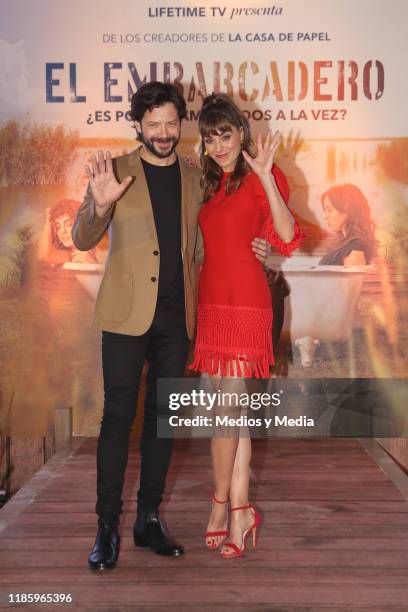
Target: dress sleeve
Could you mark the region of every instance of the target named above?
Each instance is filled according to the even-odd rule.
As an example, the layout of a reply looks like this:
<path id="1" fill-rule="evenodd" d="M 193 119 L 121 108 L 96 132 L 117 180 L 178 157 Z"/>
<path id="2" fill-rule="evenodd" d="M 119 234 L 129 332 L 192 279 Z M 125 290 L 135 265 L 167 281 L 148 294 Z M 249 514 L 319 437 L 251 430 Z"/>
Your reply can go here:
<path id="1" fill-rule="evenodd" d="M 291 242 L 286 243 L 280 238 L 275 229 L 268 199 L 264 189 L 258 177 L 254 175 L 255 192 L 255 196 L 258 203 L 261 207 L 264 219 L 260 237 L 265 239 L 283 255 L 290 256 L 295 249 L 299 246 L 303 238 L 305 237 L 296 220 L 294 222 L 294 236 Z M 279 167 L 273 164 L 272 171 L 278 189 L 286 205 L 288 204 L 289 196 L 289 186 L 285 175 Z"/>

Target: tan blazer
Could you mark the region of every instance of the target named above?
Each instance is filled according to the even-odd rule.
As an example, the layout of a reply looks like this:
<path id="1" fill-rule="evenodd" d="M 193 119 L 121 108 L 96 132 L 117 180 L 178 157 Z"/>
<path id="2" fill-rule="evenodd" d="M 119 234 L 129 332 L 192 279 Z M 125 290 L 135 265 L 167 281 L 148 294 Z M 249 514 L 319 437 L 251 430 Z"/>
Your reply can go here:
<path id="1" fill-rule="evenodd" d="M 84 200 L 78 211 L 72 234 L 74 243 L 79 250 L 88 250 L 96 246 L 109 227 L 109 253 L 103 278 L 96 301 L 94 324 L 98 329 L 132 335 L 141 335 L 148 330 L 153 320 L 157 299 L 160 258 L 159 247 L 151 201 L 139 153 L 136 151 L 113 160 L 114 170 L 119 181 L 129 175 L 135 178 L 117 203 L 113 204 L 104 217 L 100 218 L 95 211 L 95 205 L 89 184 Z M 179 157 L 182 191 L 181 214 L 181 250 L 183 263 L 187 330 L 190 338 L 194 336 L 196 315 L 197 279 L 197 263 L 202 257 L 201 237 L 197 230 L 197 218 L 202 200 L 202 194 L 199 183 L 201 174 L 200 169 L 189 166 Z"/>

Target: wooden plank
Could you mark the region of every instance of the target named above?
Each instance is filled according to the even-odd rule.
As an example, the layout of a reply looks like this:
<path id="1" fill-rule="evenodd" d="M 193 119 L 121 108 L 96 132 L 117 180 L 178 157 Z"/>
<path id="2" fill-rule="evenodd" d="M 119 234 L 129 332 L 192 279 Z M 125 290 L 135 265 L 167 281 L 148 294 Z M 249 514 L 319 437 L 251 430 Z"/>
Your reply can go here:
<path id="1" fill-rule="evenodd" d="M 362 467 L 361 474 L 358 469 L 333 465 L 321 466 L 314 466 L 308 469 L 303 469 L 298 465 L 288 466 L 272 464 L 260 467 L 254 466 L 251 470 L 250 479 L 252 483 L 263 482 L 279 482 L 289 480 L 302 480 L 306 478 L 315 482 L 324 481 L 331 481 L 334 488 L 336 481 L 355 482 L 389 482 L 389 477 L 383 473 Z M 170 466 L 171 472 L 168 477 L 171 482 L 183 481 L 194 482 L 194 477 L 199 481 L 212 481 L 212 472 L 211 467 L 191 466 L 189 470 L 186 466 Z M 84 482 L 91 483 L 96 481 L 96 470 L 87 470 L 80 465 L 76 470 L 61 470 L 61 476 L 74 480 L 80 471 Z M 131 483 L 137 481 L 140 473 L 140 465 L 127 468 L 125 483 Z"/>
<path id="2" fill-rule="evenodd" d="M 307 568 L 274 568 L 266 566 L 246 567 L 242 564 L 238 567 L 227 566 L 220 571 L 214 572 L 212 563 L 208 563 L 192 575 L 191 569 L 187 566 L 181 567 L 168 566 L 164 567 L 155 567 L 153 572 L 146 571 L 144 567 L 124 567 L 120 565 L 115 572 L 105 572 L 103 576 L 103 582 L 107 584 L 121 583 L 126 584 L 141 580 L 146 584 L 153 586 L 164 583 L 181 584 L 189 582 L 193 585 L 206 583 L 211 580 L 212 585 L 239 582 L 254 581 L 259 584 L 279 584 L 286 583 L 287 585 L 300 584 L 342 585 L 346 584 L 375 585 L 379 583 L 389 586 L 393 585 L 400 586 L 402 582 L 406 580 L 407 574 L 404 569 L 388 569 L 386 573 L 382 569 L 352 568 L 321 568 L 317 571 Z M 85 571 L 83 567 L 73 568 L 47 568 L 46 572 L 41 568 L 27 568 L 24 578 L 28 582 L 36 582 L 40 585 L 47 585 L 56 582 L 67 585 L 82 584 L 101 584 L 101 577 L 96 573 Z M 16 569 L 0 570 L 0 584 L 4 584 L 21 581 L 21 569 Z"/>
<path id="3" fill-rule="evenodd" d="M 378 438 L 377 440 L 381 445 L 398 463 L 407 473 L 408 471 L 408 438 Z"/>
<path id="4" fill-rule="evenodd" d="M 285 516 L 294 512 L 309 513 L 331 514 L 346 513 L 383 514 L 404 513 L 408 512 L 408 501 L 404 500 L 398 501 L 344 501 L 339 503 L 322 500 L 293 501 L 289 500 L 273 500 L 263 499 L 262 504 L 263 511 L 269 511 Z M 208 512 L 210 508 L 210 499 L 182 500 L 175 498 L 162 503 L 161 512 L 168 515 L 192 512 Z M 72 513 L 72 503 L 68 501 L 36 501 L 31 503 L 22 511 L 22 515 L 33 513 Z M 78 501 L 75 505 L 75 513 L 93 513 L 94 507 L 88 501 Z M 134 498 L 124 503 L 124 512 L 135 513 L 137 504 Z"/>
<path id="5" fill-rule="evenodd" d="M 248 612 L 248 608 L 253 612 L 259 611 L 276 612 L 292 612 L 300 610 L 303 612 L 345 612 L 350 610 L 350 606 L 332 605 L 308 605 L 296 606 L 279 604 L 275 606 L 271 601 L 269 604 L 255 603 L 251 604 L 250 608 L 245 604 L 241 606 L 238 604 L 228 604 L 228 610 Z M 113 606 L 99 601 L 96 609 L 108 612 L 144 612 L 168 612 L 168 610 L 180 611 L 180 603 L 171 604 L 173 603 L 162 604 L 150 603 L 145 605 L 119 604 Z M 183 612 L 208 612 L 208 604 L 196 603 L 191 604 L 183 604 L 182 608 Z M 384 612 L 384 608 L 371 605 L 353 606 L 353 612 Z M 95 612 L 95 605 L 82 605 L 77 603 L 75 606 L 75 612 Z M 386 612 L 406 612 L 406 606 L 393 606 L 387 605 Z M 225 612 L 225 606 L 212 604 L 210 609 L 215 612 Z M 40 606 L 36 605 L 35 610 L 41 612 L 49 612 L 50 607 Z M 14 610 L 15 608 L 8 607 L 1 609 L 8 610 Z"/>
<path id="6" fill-rule="evenodd" d="M 329 452 L 338 452 L 345 449 L 359 454 L 364 455 L 365 453 L 357 439 L 351 438 L 277 438 L 259 438 L 253 439 L 253 444 L 257 449 L 264 448 L 270 453 L 276 453 L 278 452 L 293 456 L 293 451 L 299 449 L 303 452 L 313 448 L 313 454 L 322 450 Z M 210 442 L 209 439 L 202 439 L 196 438 L 183 440 L 181 439 L 175 440 L 175 452 L 180 453 L 188 450 L 189 456 L 197 456 L 202 455 L 203 451 L 208 451 Z M 76 456 L 93 453 L 96 448 L 97 438 L 88 437 L 83 443 L 80 451 Z M 139 440 L 129 439 L 129 447 L 131 451 L 135 450 L 139 448 Z"/>
<path id="7" fill-rule="evenodd" d="M 2 497 L 8 498 L 10 494 L 10 440 L 11 440 L 9 436 L 0 436 L 0 489 L 3 493 L 2 492 Z"/>
<path id="8" fill-rule="evenodd" d="M 275 525 L 274 530 L 279 536 L 313 538 L 360 537 L 373 537 L 373 531 L 380 538 L 406 538 L 408 550 L 408 526 L 392 525 L 341 525 L 329 524 L 323 520 L 317 524 L 312 520 L 306 523 L 293 523 L 289 525 Z M 69 537 L 72 533 L 73 525 L 68 524 L 62 525 L 47 525 L 35 524 L 23 525 L 19 523 L 6 527 L 1 534 L 5 537 L 29 537 L 30 534 L 36 537 L 46 536 L 51 537 Z M 74 524 L 77 536 L 93 536 L 97 520 L 94 519 L 90 524 Z M 184 524 L 180 521 L 178 525 L 172 522 L 169 526 L 174 537 L 182 537 L 184 532 Z M 204 531 L 205 523 L 199 526 L 188 525 L 190 534 L 196 535 L 197 540 L 201 540 L 201 535 Z"/>
<path id="9" fill-rule="evenodd" d="M 285 537 L 275 533 L 262 533 L 261 547 L 272 547 L 276 550 L 290 550 L 294 549 L 301 550 L 345 550 L 351 552 L 356 550 L 373 551 L 380 551 L 407 550 L 407 544 L 406 540 L 396 537 L 391 538 L 381 537 L 372 538 L 368 537 L 315 537 L 295 537 L 291 536 Z M 85 536 L 52 536 L 48 534 L 37 536 L 31 531 L 23 536 L 11 533 L 1 539 L 1 550 L 6 551 L 13 550 L 45 552 L 52 551 L 80 550 L 88 552 L 93 545 L 96 527 Z M 179 533 L 179 540 L 186 548 L 187 552 L 200 546 L 204 547 L 203 533 Z M 121 550 L 135 550 L 130 530 L 121 528 Z M 176 532 L 172 528 L 171 532 L 174 537 Z"/>
<path id="10" fill-rule="evenodd" d="M 405 550 L 383 550 L 381 554 L 373 555 L 371 550 L 365 550 L 353 551 L 352 556 L 348 550 L 317 550 L 313 549 L 287 550 L 272 550 L 260 544 L 256 551 L 252 550 L 243 558 L 234 561 L 256 567 L 264 565 L 277 568 L 282 567 L 345 568 L 364 568 L 401 569 L 408 570 L 408 558 Z M 178 558 L 170 559 L 161 557 L 146 549 L 126 549 L 121 552 L 119 565 L 127 567 L 162 567 L 175 563 L 179 566 L 194 567 L 200 567 L 204 564 L 212 562 L 217 569 L 225 567 L 226 560 L 215 552 L 206 550 L 201 539 L 195 538 L 195 544 L 189 547 L 188 555 Z M 0 557 L 0 568 L 64 568 L 87 567 L 87 560 L 88 550 L 64 550 L 63 556 L 57 551 L 47 551 L 46 557 L 34 551 L 27 551 L 24 555 L 19 551 L 10 551 Z"/>
<path id="11" fill-rule="evenodd" d="M 301 478 L 290 481 L 280 480 L 272 483 L 266 479 L 259 479 L 251 482 L 251 496 L 256 495 L 257 500 L 268 499 L 272 500 L 283 499 L 292 500 L 301 499 L 316 500 L 320 499 L 331 500 L 392 500 L 396 501 L 405 499 L 392 482 L 381 476 L 378 482 L 366 485 L 365 481 L 355 483 L 341 481 L 337 482 L 332 476 L 321 482 L 310 482 Z M 60 479 L 52 481 L 43 488 L 37 497 L 38 501 L 88 501 L 92 503 L 95 498 L 95 482 L 72 477 L 64 480 Z M 196 498 L 205 498 L 210 499 L 212 494 L 212 484 L 209 478 L 204 481 L 192 474 L 189 478 L 177 479 L 173 472 L 168 479 L 166 496 L 167 500 L 176 493 L 179 500 L 190 500 Z M 138 477 L 133 479 L 126 478 L 123 496 L 127 500 L 133 499 L 138 486 Z"/>
<path id="12" fill-rule="evenodd" d="M 367 526 L 384 525 L 401 526 L 408 527 L 408 511 L 399 513 L 395 512 L 391 513 L 371 512 L 372 513 L 343 511 L 331 512 L 314 512 L 301 511 L 288 514 L 264 510 L 263 505 L 256 505 L 263 515 L 263 529 L 273 529 L 282 525 L 303 524 L 309 525 L 311 520 L 315 526 L 321 523 L 330 527 L 348 525 L 363 525 Z M 66 525 L 66 514 L 59 512 L 23 512 L 19 515 L 18 526 L 41 525 L 53 526 Z M 185 525 L 193 529 L 204 525 L 210 507 L 208 503 L 206 508 L 192 514 L 176 512 L 161 511 L 161 516 L 173 526 L 181 526 Z M 89 507 L 87 512 L 70 512 L 70 523 L 72 526 L 95 524 L 96 514 Z M 131 524 L 135 517 L 135 512 L 124 511 L 121 516 L 121 525 Z"/>
<path id="13" fill-rule="evenodd" d="M 343 605 L 319 605 L 319 604 L 296 606 L 279 604 L 274 605 L 273 601 L 265 604 L 261 603 L 252 603 L 250 607 L 246 604 L 241 605 L 233 603 L 228 603 L 228 611 L 239 612 L 248 612 L 249 608 L 253 612 L 294 612 L 295 610 L 303 612 L 350 612 L 350 604 Z M 169 602 L 164 605 L 162 604 L 150 603 L 147 605 L 140 605 L 136 606 L 131 604 L 117 604 L 113 606 L 109 603 L 105 605 L 103 602 L 98 602 L 98 610 L 109 612 L 134 612 L 135 608 L 139 612 L 167 612 L 170 610 L 180 612 L 180 603 L 173 604 Z M 182 612 L 208 612 L 208 604 L 195 603 L 188 605 L 184 603 L 182 607 Z M 370 605 L 353 606 L 353 612 L 384 612 L 384 607 L 379 607 Z M 95 605 L 81 605 L 75 604 L 75 612 L 95 612 Z M 406 612 L 406 606 L 398 606 L 388 605 L 385 612 Z M 211 612 L 225 612 L 226 608 L 224 604 L 218 605 L 211 602 Z M 36 606 L 35 610 L 39 612 L 49 612 L 49 607 L 40 606 Z"/>
<path id="14" fill-rule="evenodd" d="M 47 436 L 45 437 L 44 446 L 44 463 L 45 463 L 50 460 L 55 453 L 56 451 L 55 444 L 55 440 L 54 436 Z"/>
<path id="15" fill-rule="evenodd" d="M 54 414 L 54 426 L 55 446 L 57 452 L 66 445 L 71 443 L 72 439 L 73 421 L 73 412 L 71 406 L 66 406 L 62 407 L 56 407 Z"/>

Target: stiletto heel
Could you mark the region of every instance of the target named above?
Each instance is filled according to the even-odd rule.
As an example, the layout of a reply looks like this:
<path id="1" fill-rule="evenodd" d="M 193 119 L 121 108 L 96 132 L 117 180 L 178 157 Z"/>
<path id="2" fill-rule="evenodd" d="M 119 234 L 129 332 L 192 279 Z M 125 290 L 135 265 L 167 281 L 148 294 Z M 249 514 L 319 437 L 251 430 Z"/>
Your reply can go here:
<path id="1" fill-rule="evenodd" d="M 229 548 L 230 552 L 225 551 L 225 550 L 220 553 L 222 557 L 227 558 L 238 557 L 243 556 L 246 550 L 246 543 L 247 539 L 252 531 L 253 547 L 255 548 L 257 544 L 257 532 L 261 522 L 261 517 L 259 512 L 255 510 L 252 504 L 247 504 L 249 505 L 231 508 L 231 512 L 233 511 L 250 509 L 253 513 L 254 519 L 254 523 L 247 529 L 243 532 L 242 537 L 242 542 L 240 547 L 232 542 L 226 542 L 222 545 Z"/>
<path id="2" fill-rule="evenodd" d="M 257 542 L 257 531 L 258 527 L 255 527 L 253 530 L 253 547 L 256 548 Z"/>
<path id="3" fill-rule="evenodd" d="M 230 531 L 226 530 L 222 530 L 218 531 L 207 531 L 205 535 L 206 541 L 207 548 L 214 549 L 218 548 L 223 541 L 228 537 Z M 224 540 L 217 543 L 214 540 L 210 543 L 207 542 L 207 538 L 214 538 L 224 536 Z M 229 500 L 222 501 L 218 500 L 213 494 L 212 501 L 219 504 L 227 504 Z"/>

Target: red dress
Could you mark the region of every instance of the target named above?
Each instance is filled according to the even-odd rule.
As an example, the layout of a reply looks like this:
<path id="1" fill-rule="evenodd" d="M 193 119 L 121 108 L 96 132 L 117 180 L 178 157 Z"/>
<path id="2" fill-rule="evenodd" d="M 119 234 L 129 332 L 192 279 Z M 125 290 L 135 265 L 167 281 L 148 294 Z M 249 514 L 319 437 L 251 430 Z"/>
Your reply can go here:
<path id="1" fill-rule="evenodd" d="M 302 234 L 296 222 L 294 239 L 288 245 L 280 239 L 274 228 L 268 199 L 257 174 L 252 171 L 244 177 L 238 190 L 226 196 L 225 189 L 228 173 L 224 173 L 219 191 L 204 204 L 199 215 L 199 222 L 204 244 L 204 261 L 199 280 L 197 331 L 194 360 L 189 369 L 210 374 L 233 375 L 235 361 L 238 376 L 265 378 L 269 377 L 269 368 L 274 362 L 272 344 L 272 307 L 270 291 L 262 265 L 252 251 L 251 242 L 256 237 L 265 238 L 283 254 L 289 256 L 298 245 Z M 275 164 L 272 169 L 276 184 L 283 199 L 287 203 L 289 195 L 288 183 L 282 171 Z"/>

